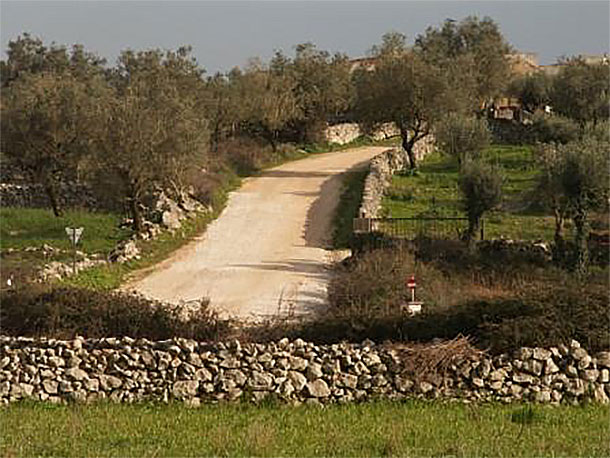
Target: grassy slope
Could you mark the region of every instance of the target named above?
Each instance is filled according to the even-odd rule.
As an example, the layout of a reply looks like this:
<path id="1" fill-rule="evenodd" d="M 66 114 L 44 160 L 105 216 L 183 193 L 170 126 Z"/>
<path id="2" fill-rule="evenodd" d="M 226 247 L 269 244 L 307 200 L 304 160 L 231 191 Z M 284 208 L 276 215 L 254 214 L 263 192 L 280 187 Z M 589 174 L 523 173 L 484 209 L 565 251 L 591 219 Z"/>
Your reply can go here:
<path id="1" fill-rule="evenodd" d="M 484 155 L 490 162 L 499 166 L 504 178 L 503 190 L 504 196 L 501 208 L 484 216 L 486 238 L 496 238 L 502 236 L 519 239 L 552 239 L 554 223 L 550 213 L 538 210 L 527 203 L 531 201 L 537 173 L 532 147 L 527 146 L 492 146 L 485 151 Z M 422 161 L 419 176 L 395 176 L 390 190 L 383 203 L 387 215 L 393 217 L 413 217 L 435 208 L 443 216 L 464 216 L 460 205 L 458 186 L 458 165 L 451 159 L 436 153 Z M 566 234 L 570 229 L 568 221 Z"/>
<path id="2" fill-rule="evenodd" d="M 44 404 L 19 404 L 4 408 L 0 450 L 1 456 L 331 456 L 420 456 L 441 455 L 464 456 L 610 456 L 610 446 L 607 440 L 609 408 L 597 405 L 577 407 L 478 405 L 449 404 L 433 401 L 423 402 L 354 404 L 324 408 L 308 407 L 233 405 L 209 405 L 191 410 L 180 405 L 129 405 L 95 404 L 88 406 L 56 406 Z"/>

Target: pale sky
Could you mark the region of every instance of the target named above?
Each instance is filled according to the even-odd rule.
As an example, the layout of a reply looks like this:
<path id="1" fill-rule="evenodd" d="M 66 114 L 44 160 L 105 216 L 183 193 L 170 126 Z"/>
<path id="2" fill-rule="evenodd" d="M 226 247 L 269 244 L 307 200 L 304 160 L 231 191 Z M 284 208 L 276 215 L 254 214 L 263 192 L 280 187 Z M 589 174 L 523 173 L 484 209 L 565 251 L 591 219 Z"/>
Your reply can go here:
<path id="1" fill-rule="evenodd" d="M 518 50 L 538 53 L 540 64 L 550 64 L 563 55 L 608 53 L 610 46 L 610 2 L 603 1 L 434 1 L 158 1 L 1 1 L 0 2 L 2 59 L 6 57 L 7 42 L 25 31 L 48 42 L 69 45 L 77 43 L 114 63 L 120 50 L 128 48 L 139 50 L 151 48 L 174 49 L 182 45 L 190 44 L 199 63 L 210 73 L 228 70 L 236 65 L 243 66 L 250 57 L 259 56 L 266 61 L 276 48 L 292 55 L 296 44 L 309 41 L 328 51 L 346 53 L 351 57 L 362 57 L 387 31 L 396 31 L 406 34 L 409 42 L 431 25 L 438 26 L 447 18 L 459 20 L 469 15 L 489 16 L 496 21 L 507 40 Z"/>

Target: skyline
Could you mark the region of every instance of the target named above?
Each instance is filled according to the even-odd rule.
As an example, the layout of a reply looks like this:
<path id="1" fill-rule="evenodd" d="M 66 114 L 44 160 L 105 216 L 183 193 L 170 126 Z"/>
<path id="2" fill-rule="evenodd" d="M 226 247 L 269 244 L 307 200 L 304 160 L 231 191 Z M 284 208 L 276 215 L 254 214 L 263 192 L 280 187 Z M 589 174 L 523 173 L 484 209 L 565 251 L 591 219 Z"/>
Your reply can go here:
<path id="1" fill-rule="evenodd" d="M 429 26 L 439 26 L 447 18 L 459 20 L 469 15 L 489 16 L 497 22 L 507 41 L 519 51 L 538 54 L 540 64 L 551 64 L 564 55 L 608 53 L 610 46 L 610 3 L 602 1 L 577 2 L 573 1 L 447 1 L 439 2 L 359 1 L 225 1 L 160 2 L 138 1 L 119 2 L 5 1 L 0 2 L 2 55 L 5 59 L 7 43 L 26 31 L 46 42 L 70 46 L 76 43 L 114 63 L 120 51 L 128 48 L 138 50 L 154 48 L 175 49 L 182 45 L 191 45 L 198 62 L 209 74 L 245 65 L 250 58 L 259 57 L 267 61 L 276 49 L 292 55 L 296 44 L 312 41 L 320 49 L 345 53 L 351 58 L 364 57 L 373 44 L 379 42 L 384 32 L 397 31 L 406 35 L 409 44 Z"/>

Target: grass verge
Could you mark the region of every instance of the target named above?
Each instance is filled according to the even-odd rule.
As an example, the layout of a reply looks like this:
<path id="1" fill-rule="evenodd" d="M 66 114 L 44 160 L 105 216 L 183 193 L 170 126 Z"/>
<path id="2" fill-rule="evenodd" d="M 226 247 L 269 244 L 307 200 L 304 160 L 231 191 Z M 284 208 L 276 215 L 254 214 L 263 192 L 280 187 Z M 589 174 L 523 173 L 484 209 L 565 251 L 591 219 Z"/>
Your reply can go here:
<path id="1" fill-rule="evenodd" d="M 290 407 L 281 405 L 207 405 L 197 409 L 189 409 L 177 404 L 112 405 L 106 404 L 59 406 L 45 404 L 22 403 L 3 408 L 3 433 L 0 437 L 0 455 L 5 456 L 436 456 L 610 456 L 608 417 L 610 413 L 609 407 L 594 405 L 582 407 L 559 406 L 485 405 L 468 405 L 453 403 L 411 401 L 402 403 L 376 403 L 336 406 L 321 409 L 313 406 Z"/>
<path id="2" fill-rule="evenodd" d="M 121 217 L 115 214 L 107 213 L 90 212 L 82 210 L 67 210 L 63 216 L 55 217 L 50 209 L 24 208 L 16 208 L 6 207 L 0 209 L 0 249 L 4 251 L 10 248 L 15 249 L 23 249 L 29 247 L 39 247 L 45 244 L 64 250 L 71 250 L 71 244 L 65 232 L 65 227 L 83 227 L 84 231 L 78 249 L 88 254 L 97 253 L 103 253 L 111 250 L 118 241 L 130 235 L 130 231 L 117 228 Z"/>
<path id="3" fill-rule="evenodd" d="M 538 239 L 553 240 L 554 221 L 550 212 L 546 211 L 535 204 L 534 188 L 538 172 L 532 146 L 494 145 L 486 150 L 483 155 L 485 159 L 499 167 L 504 178 L 503 189 L 504 197 L 500 208 L 485 215 L 485 238 L 505 237 L 523 240 L 534 240 Z M 383 204 L 385 214 L 392 217 L 414 217 L 433 214 L 441 216 L 464 216 L 458 188 L 459 171 L 457 161 L 435 152 L 422 161 L 418 174 L 414 176 L 395 176 Z M 570 221 L 566 221 L 566 234 L 570 234 L 571 226 Z"/>
<path id="4" fill-rule="evenodd" d="M 343 173 L 343 187 L 333 220 L 333 247 L 336 249 L 343 249 L 350 248 L 353 231 L 353 218 L 357 217 L 359 207 L 361 203 L 365 180 L 369 169 Z"/>

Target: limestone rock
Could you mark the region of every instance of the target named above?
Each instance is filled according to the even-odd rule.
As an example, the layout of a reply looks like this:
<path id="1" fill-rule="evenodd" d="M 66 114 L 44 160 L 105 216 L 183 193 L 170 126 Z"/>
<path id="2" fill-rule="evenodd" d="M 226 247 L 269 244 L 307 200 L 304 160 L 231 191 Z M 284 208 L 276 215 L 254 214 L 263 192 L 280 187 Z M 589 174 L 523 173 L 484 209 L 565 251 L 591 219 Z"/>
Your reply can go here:
<path id="1" fill-rule="evenodd" d="M 315 398 L 324 398 L 330 396 L 331 392 L 327 385 L 325 381 L 321 379 L 317 379 L 306 384 L 306 391 L 309 396 Z"/>

